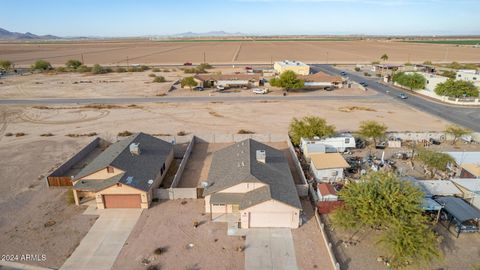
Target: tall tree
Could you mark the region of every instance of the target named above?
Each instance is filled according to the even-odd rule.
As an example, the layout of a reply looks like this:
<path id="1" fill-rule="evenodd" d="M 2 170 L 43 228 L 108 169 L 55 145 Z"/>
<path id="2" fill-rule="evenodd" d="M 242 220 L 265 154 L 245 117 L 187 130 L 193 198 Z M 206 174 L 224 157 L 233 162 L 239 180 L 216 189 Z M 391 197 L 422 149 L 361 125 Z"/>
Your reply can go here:
<path id="1" fill-rule="evenodd" d="M 82 64 L 79 60 L 71 59 L 67 61 L 65 65 L 69 68 L 76 69 L 82 65 Z"/>
<path id="2" fill-rule="evenodd" d="M 389 57 L 386 53 L 384 54 L 379 58 L 384 62 L 386 62 L 389 58 Z"/>
<path id="3" fill-rule="evenodd" d="M 479 97 L 479 89 L 471 82 L 463 80 L 448 79 L 446 82 L 437 84 L 435 88 L 435 92 L 437 95 L 444 96 L 459 98 L 464 97 Z"/>
<path id="4" fill-rule="evenodd" d="M 462 137 L 463 136 L 468 135 L 472 133 L 472 131 L 468 129 L 455 125 L 450 125 L 446 127 L 445 132 L 446 133 L 452 136 L 453 136 L 452 145 L 456 143 L 458 139 Z"/>
<path id="5" fill-rule="evenodd" d="M 417 73 L 407 74 L 403 72 L 398 72 L 400 73 L 396 73 L 393 77 L 392 80 L 397 83 L 412 90 L 417 89 L 422 89 L 426 86 L 426 81 L 425 77 L 420 74 Z"/>
<path id="6" fill-rule="evenodd" d="M 198 85 L 198 84 L 193 77 L 186 77 L 181 80 L 181 86 L 182 88 L 186 86 L 189 87 L 190 90 L 192 90 L 192 88 Z"/>
<path id="7" fill-rule="evenodd" d="M 52 67 L 50 63 L 44 60 L 40 60 L 42 59 L 35 61 L 36 62 L 32 65 L 32 69 L 35 70 L 48 70 L 52 69 Z"/>
<path id="8" fill-rule="evenodd" d="M 377 144 L 377 140 L 385 136 L 385 132 L 387 131 L 388 127 L 385 125 L 372 120 L 368 120 L 370 121 L 365 121 L 361 122 L 359 130 L 357 133 L 361 136 L 373 140 L 374 146 Z"/>
<path id="9" fill-rule="evenodd" d="M 320 137 L 324 137 L 331 136 L 335 133 L 335 126 L 331 125 L 328 125 L 325 119 L 314 116 L 306 116 L 300 120 L 296 118 L 293 118 L 290 124 L 289 129 L 289 134 L 291 138 L 294 145 L 299 145 L 301 138 L 312 138 L 316 136 Z"/>
<path id="10" fill-rule="evenodd" d="M 347 229 L 362 229 L 366 230 L 377 229 L 381 231 L 380 241 L 376 243 L 382 246 L 387 253 L 392 266 L 396 268 L 401 268 L 411 264 L 417 264 L 430 261 L 440 255 L 435 235 L 427 223 L 427 218 L 422 215 L 421 203 L 424 197 L 424 193 L 407 181 L 400 181 L 395 174 L 386 172 L 370 172 L 362 177 L 360 181 L 351 183 L 345 186 L 339 193 L 344 202 L 344 206 L 333 212 L 332 219 L 334 226 Z"/>

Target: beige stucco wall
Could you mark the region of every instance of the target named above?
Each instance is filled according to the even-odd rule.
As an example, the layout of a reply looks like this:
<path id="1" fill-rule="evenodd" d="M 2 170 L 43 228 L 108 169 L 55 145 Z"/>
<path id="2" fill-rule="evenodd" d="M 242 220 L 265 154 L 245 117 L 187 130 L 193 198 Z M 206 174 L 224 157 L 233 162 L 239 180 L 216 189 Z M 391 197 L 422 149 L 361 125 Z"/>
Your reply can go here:
<path id="1" fill-rule="evenodd" d="M 103 199 L 102 195 L 115 194 L 140 194 L 141 200 L 141 208 L 148 208 L 149 204 L 147 192 L 122 184 L 123 185 L 119 186 L 115 185 L 101 191 L 97 192 L 95 197 L 98 209 L 104 209 L 104 206 Z"/>
<path id="2" fill-rule="evenodd" d="M 266 185 L 263 183 L 242 183 L 218 192 L 221 193 L 245 193 L 256 189 L 262 187 Z"/>
<path id="3" fill-rule="evenodd" d="M 249 221 L 251 213 L 257 213 L 259 214 L 264 213 L 268 213 L 269 218 L 265 222 L 264 227 L 274 227 L 279 226 L 275 224 L 284 224 L 285 222 L 283 214 L 290 214 L 287 222 L 290 228 L 298 228 L 300 221 L 300 210 L 275 200 L 272 200 L 259 204 L 243 210 L 241 210 L 241 228 L 248 228 L 250 223 Z M 277 218 L 275 215 L 275 212 L 279 214 Z M 283 220 L 278 220 L 281 218 Z"/>
<path id="4" fill-rule="evenodd" d="M 283 66 L 278 63 L 275 63 L 274 66 L 275 71 L 280 74 L 284 72 L 285 71 L 290 70 L 294 72 L 299 75 L 308 75 L 310 72 L 310 67 L 308 66 Z"/>
<path id="5" fill-rule="evenodd" d="M 91 179 L 98 180 L 107 179 L 122 173 L 125 172 L 117 168 L 114 168 L 114 172 L 112 173 L 108 173 L 106 168 L 81 178 L 81 180 L 87 180 Z"/>

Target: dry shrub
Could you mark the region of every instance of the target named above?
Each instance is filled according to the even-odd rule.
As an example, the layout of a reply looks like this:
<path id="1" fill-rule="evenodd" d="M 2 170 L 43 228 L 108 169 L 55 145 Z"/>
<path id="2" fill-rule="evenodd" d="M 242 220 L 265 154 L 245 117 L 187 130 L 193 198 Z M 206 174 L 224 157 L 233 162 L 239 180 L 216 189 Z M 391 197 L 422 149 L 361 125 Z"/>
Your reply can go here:
<path id="1" fill-rule="evenodd" d="M 14 134 L 9 132 L 4 134 L 6 135 L 4 136 L 9 137 L 14 135 Z"/>
<path id="2" fill-rule="evenodd" d="M 110 104 L 91 104 L 83 106 L 83 108 L 94 109 L 114 109 L 123 108 L 122 106 Z"/>
<path id="3" fill-rule="evenodd" d="M 177 135 L 180 136 L 184 136 L 188 135 L 188 133 L 184 131 L 181 131 L 177 132 Z"/>
<path id="4" fill-rule="evenodd" d="M 361 111 L 365 111 L 376 112 L 376 110 L 368 107 L 358 106 L 347 106 L 345 107 L 340 107 L 338 110 L 342 112 L 346 112 Z"/>
<path id="5" fill-rule="evenodd" d="M 133 135 L 133 133 L 129 131 L 125 130 L 126 131 L 120 132 L 119 131 L 118 136 L 123 137 L 125 137 Z"/>
<path id="6" fill-rule="evenodd" d="M 55 135 L 51 133 L 43 133 L 45 134 L 41 134 L 40 136 L 45 137 L 50 137 Z"/>
<path id="7" fill-rule="evenodd" d="M 255 134 L 255 132 L 249 130 L 241 129 L 236 133 L 239 134 Z"/>
<path id="8" fill-rule="evenodd" d="M 224 116 L 216 112 L 212 111 L 210 111 L 209 114 L 216 117 L 222 117 Z"/>
<path id="9" fill-rule="evenodd" d="M 21 137 L 26 135 L 28 134 L 21 132 L 17 132 L 19 133 L 15 133 L 15 137 Z"/>
<path id="10" fill-rule="evenodd" d="M 92 137 L 98 135 L 96 132 L 90 132 L 92 133 L 79 134 L 75 134 L 71 133 L 66 135 L 66 136 L 71 137 Z"/>

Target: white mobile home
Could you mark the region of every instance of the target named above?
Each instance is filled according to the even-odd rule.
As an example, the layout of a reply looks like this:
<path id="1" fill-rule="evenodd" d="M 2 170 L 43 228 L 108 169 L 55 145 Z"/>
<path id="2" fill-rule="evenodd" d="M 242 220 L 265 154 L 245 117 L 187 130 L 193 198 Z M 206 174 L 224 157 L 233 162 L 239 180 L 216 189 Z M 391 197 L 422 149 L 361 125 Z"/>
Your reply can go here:
<path id="1" fill-rule="evenodd" d="M 355 138 L 350 135 L 344 135 L 342 136 L 326 138 L 320 138 L 316 137 L 312 139 L 301 138 L 300 145 L 301 149 L 305 152 L 307 144 L 320 144 L 325 145 L 325 152 L 329 153 L 336 152 L 344 152 L 349 149 L 354 149 L 356 146 Z"/>

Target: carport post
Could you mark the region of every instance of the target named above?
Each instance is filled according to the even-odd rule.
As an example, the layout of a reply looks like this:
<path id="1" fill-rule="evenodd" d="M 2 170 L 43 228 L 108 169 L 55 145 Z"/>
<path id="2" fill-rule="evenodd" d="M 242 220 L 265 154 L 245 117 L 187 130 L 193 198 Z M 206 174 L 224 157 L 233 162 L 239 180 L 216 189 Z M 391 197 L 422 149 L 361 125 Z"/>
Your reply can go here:
<path id="1" fill-rule="evenodd" d="M 213 220 L 212 205 L 213 204 L 209 203 L 210 207 L 210 220 L 212 221 Z"/>
<path id="2" fill-rule="evenodd" d="M 435 222 L 436 223 L 438 223 L 440 217 L 441 209 L 439 209 L 437 215 Z"/>

